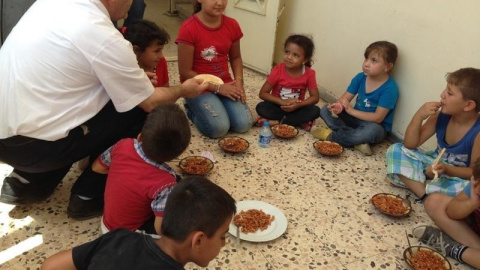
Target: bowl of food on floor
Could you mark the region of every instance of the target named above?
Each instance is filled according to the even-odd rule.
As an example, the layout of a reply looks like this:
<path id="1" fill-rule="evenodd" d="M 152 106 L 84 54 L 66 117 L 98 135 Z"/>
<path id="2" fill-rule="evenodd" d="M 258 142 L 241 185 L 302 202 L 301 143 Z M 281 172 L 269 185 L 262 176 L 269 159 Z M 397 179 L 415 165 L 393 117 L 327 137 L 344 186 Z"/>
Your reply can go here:
<path id="1" fill-rule="evenodd" d="M 278 125 L 273 125 L 271 128 L 272 133 L 277 137 L 284 139 L 289 139 L 293 138 L 298 135 L 298 131 L 299 132 L 297 128 L 293 126 L 285 124 L 276 124 Z"/>
<path id="2" fill-rule="evenodd" d="M 442 270 L 451 270 L 452 266 L 445 256 L 434 250 L 430 248 L 423 246 L 412 246 L 406 248 L 403 253 L 403 256 L 406 262 L 412 269 L 417 270 L 429 269 Z"/>
<path id="3" fill-rule="evenodd" d="M 208 173 L 213 169 L 214 165 L 214 163 L 209 159 L 205 157 L 201 156 L 191 156 L 183 158 L 179 163 L 179 166 L 182 171 L 187 174 L 196 175 L 204 175 Z"/>
<path id="4" fill-rule="evenodd" d="M 388 193 L 378 193 L 373 196 L 370 200 L 374 207 L 382 213 L 390 216 L 397 217 L 405 217 L 409 215 L 412 210 L 411 203 L 408 199 L 400 197 L 400 196 Z"/>
<path id="5" fill-rule="evenodd" d="M 235 136 L 231 136 L 229 137 L 225 137 L 219 140 L 218 144 L 219 144 L 220 148 L 226 152 L 234 153 L 238 153 L 246 151 L 249 147 L 249 142 L 246 140 L 242 138 Z"/>
<path id="6" fill-rule="evenodd" d="M 315 141 L 313 145 L 316 151 L 322 155 L 325 156 L 337 156 L 343 153 L 344 149 L 341 145 L 335 142 L 327 141 Z"/>

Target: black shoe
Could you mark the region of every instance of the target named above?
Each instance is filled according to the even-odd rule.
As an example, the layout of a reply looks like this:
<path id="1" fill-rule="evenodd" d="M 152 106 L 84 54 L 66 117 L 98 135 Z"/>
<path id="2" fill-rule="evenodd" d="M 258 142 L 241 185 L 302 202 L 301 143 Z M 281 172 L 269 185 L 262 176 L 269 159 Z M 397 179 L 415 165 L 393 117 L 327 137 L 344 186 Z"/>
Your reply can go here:
<path id="1" fill-rule="evenodd" d="M 71 194 L 69 203 L 67 211 L 68 216 L 74 219 L 79 220 L 84 220 L 100 216 L 103 214 L 103 205 L 104 203 L 103 198 L 95 198 L 88 200 L 82 200 L 79 196 L 75 194 Z"/>
<path id="2" fill-rule="evenodd" d="M 21 182 L 15 177 L 5 177 L 1 191 L 0 198 L 0 202 L 8 204 L 17 205 L 22 205 L 44 201 L 49 198 L 54 191 L 55 187 L 48 189 L 45 187 L 38 184 L 25 184 Z"/>

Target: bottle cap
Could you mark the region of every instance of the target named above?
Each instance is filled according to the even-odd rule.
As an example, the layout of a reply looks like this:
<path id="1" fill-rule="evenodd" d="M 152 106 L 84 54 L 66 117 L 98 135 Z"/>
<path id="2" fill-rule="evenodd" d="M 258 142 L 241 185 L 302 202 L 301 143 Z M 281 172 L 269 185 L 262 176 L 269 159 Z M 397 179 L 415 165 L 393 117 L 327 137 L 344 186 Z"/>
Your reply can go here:
<path id="1" fill-rule="evenodd" d="M 268 121 L 264 121 L 263 124 L 263 126 L 269 126 L 269 122 Z"/>

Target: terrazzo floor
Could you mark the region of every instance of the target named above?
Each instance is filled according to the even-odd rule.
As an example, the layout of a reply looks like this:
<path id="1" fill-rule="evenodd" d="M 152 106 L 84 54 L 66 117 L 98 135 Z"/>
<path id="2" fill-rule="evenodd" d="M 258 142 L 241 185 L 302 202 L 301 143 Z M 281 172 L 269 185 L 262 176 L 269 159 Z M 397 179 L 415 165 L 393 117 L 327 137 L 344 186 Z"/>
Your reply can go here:
<path id="1" fill-rule="evenodd" d="M 241 241 L 240 246 L 236 246 L 234 237 L 229 235 L 225 246 L 216 259 L 212 261 L 207 269 L 409 269 L 402 256 L 404 249 L 408 246 L 405 231 L 409 232 L 412 245 L 418 244 L 411 234 L 411 229 L 420 224 L 432 224 L 421 204 L 412 204 L 414 211 L 407 218 L 391 218 L 380 213 L 368 202 L 372 195 L 382 192 L 394 193 L 404 197 L 411 195 L 408 191 L 391 186 L 384 181 L 386 167 L 384 158 L 386 150 L 392 142 L 385 142 L 372 148 L 374 155 L 368 157 L 349 148 L 338 157 L 323 157 L 316 152 L 312 145 L 316 139 L 301 129 L 299 135 L 291 140 L 273 139 L 270 148 L 264 149 L 257 146 L 259 128 L 252 128 L 248 133 L 239 135 L 250 142 L 250 148 L 243 154 L 227 154 L 217 146 L 217 140 L 205 138 L 191 125 L 193 137 L 190 146 L 180 158 L 190 155 L 197 155 L 204 151 L 211 151 L 218 162 L 207 177 L 225 189 L 237 200 L 261 200 L 282 209 L 288 221 L 287 231 L 278 238 L 269 242 L 257 243 Z M 57 252 L 94 239 L 99 236 L 99 217 L 82 222 L 67 218 L 66 211 L 71 187 L 80 172 L 75 164 L 49 200 L 43 203 L 16 207 L 0 203 L 0 229 L 0 269 L 38 269 L 45 258 Z M 252 112 L 259 100 L 257 94 L 266 77 L 246 69 L 244 76 L 249 103 Z M 175 62 L 169 62 L 171 85 L 178 84 L 177 66 Z M 11 169 L 7 164 L 0 164 L 0 184 Z M 451 260 L 454 269 L 471 269 Z M 195 264 L 187 264 L 186 269 L 199 269 Z M 176 161 L 172 162 L 172 166 L 179 171 Z"/>

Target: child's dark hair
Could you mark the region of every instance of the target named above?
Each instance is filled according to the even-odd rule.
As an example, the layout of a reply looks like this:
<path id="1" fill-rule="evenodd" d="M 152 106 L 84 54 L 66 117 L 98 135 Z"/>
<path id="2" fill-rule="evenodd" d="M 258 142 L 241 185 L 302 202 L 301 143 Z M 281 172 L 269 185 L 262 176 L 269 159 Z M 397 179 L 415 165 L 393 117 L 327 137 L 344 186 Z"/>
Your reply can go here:
<path id="1" fill-rule="evenodd" d="M 130 25 L 124 30 L 122 32 L 126 40 L 130 41 L 132 45 L 139 46 L 141 53 L 155 41 L 160 45 L 164 45 L 168 43 L 170 39 L 170 37 L 168 33 L 153 22 L 146 20 L 138 20 L 130 23 Z"/>
<path id="2" fill-rule="evenodd" d="M 308 36 L 304 35 L 300 35 L 294 34 L 295 35 L 290 35 L 286 40 L 284 44 L 284 49 L 288 44 L 292 43 L 295 44 L 300 47 L 304 50 L 304 54 L 305 59 L 308 59 L 306 63 L 305 62 L 305 66 L 311 67 L 313 63 L 312 56 L 313 58 L 314 48 L 314 44 L 312 38 Z"/>
<path id="3" fill-rule="evenodd" d="M 480 112 L 480 69 L 468 67 L 469 68 L 462 68 L 454 72 L 447 73 L 446 77 L 447 83 L 452 84 L 458 87 L 461 92 L 464 99 L 467 100 L 473 100 L 476 104 L 475 111 Z"/>
<path id="4" fill-rule="evenodd" d="M 210 239 L 227 220 L 232 218 L 236 211 L 235 200 L 224 189 L 202 176 L 189 176 L 181 180 L 174 188 L 168 197 L 161 225 L 161 229 L 162 237 L 167 237 L 179 242 L 184 241 L 192 232 L 201 231 L 205 233 Z"/>
<path id="5" fill-rule="evenodd" d="M 476 180 L 480 179 L 480 158 L 478 158 L 474 164 L 473 167 L 473 176 L 475 180 Z"/>
<path id="6" fill-rule="evenodd" d="M 381 57 L 383 58 L 386 63 L 388 63 L 395 64 L 398 54 L 398 50 L 396 45 L 390 42 L 386 41 L 378 41 L 369 45 L 366 49 L 364 53 L 365 60 L 369 57 L 371 53 L 376 53 Z"/>
<path id="7" fill-rule="evenodd" d="M 177 104 L 166 104 L 164 105 L 159 105 L 150 112 L 141 131 L 142 145 L 142 149 L 148 158 L 159 163 L 169 161 L 177 157 L 188 147 L 191 137 L 191 132 L 188 120 L 184 113 Z"/>
<path id="8" fill-rule="evenodd" d="M 201 11 L 202 8 L 201 3 L 197 2 L 194 4 L 194 9 L 193 14 L 195 14 Z"/>

